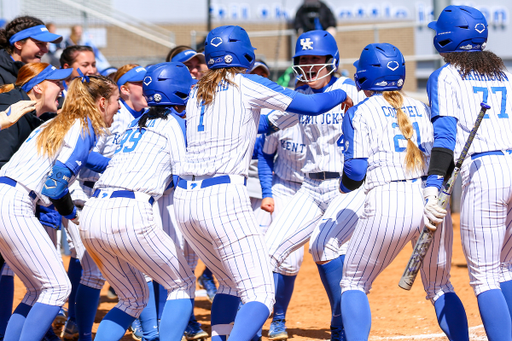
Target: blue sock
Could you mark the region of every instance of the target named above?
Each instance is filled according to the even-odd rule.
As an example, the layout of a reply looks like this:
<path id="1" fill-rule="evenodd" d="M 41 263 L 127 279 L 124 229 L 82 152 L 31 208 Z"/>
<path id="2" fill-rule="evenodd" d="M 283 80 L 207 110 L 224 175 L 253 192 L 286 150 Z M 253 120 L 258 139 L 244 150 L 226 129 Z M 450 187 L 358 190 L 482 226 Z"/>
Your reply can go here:
<path id="1" fill-rule="evenodd" d="M 231 331 L 231 329 L 225 333 L 223 330 L 231 328 L 228 325 L 233 322 L 234 322 L 237 315 L 238 308 L 240 303 L 240 298 L 235 296 L 224 294 L 217 294 L 214 299 L 211 310 L 211 320 L 212 332 L 211 341 L 226 341 L 227 337 Z M 213 335 L 213 330 L 217 330 L 217 335 Z"/>
<path id="2" fill-rule="evenodd" d="M 202 274 L 202 275 L 211 279 L 213 279 L 213 274 L 210 269 L 206 267 Z"/>
<path id="3" fill-rule="evenodd" d="M 161 320 L 161 318 L 167 299 L 168 293 L 166 289 L 161 285 L 153 280 L 154 291 L 156 306 L 157 316 L 158 320 Z"/>
<path id="4" fill-rule="evenodd" d="M 285 319 L 288 306 L 290 302 L 294 287 L 296 276 L 286 276 L 275 272 L 273 273 L 275 288 L 275 297 L 276 301 L 274 307 L 273 320 Z"/>
<path id="5" fill-rule="evenodd" d="M 39 303 L 35 303 L 27 315 L 25 321 L 23 328 L 22 328 L 19 340 L 22 341 L 26 341 L 41 340 L 51 326 L 51 324 L 59 311 L 61 307 L 59 306 L 55 306 Z"/>
<path id="6" fill-rule="evenodd" d="M 366 341 L 368 340 L 371 327 L 371 312 L 369 302 L 367 296 L 364 292 L 357 290 L 350 290 L 342 293 L 341 304 L 341 308 L 344 328 L 347 340 L 356 341 Z"/>
<path id="7" fill-rule="evenodd" d="M 478 295 L 477 298 L 480 313 L 487 336 L 492 341 L 499 341 L 503 340 L 510 341 L 512 333 L 511 318 L 504 296 L 500 289 L 492 289 L 484 292 Z"/>
<path id="8" fill-rule="evenodd" d="M 143 334 L 144 340 L 151 341 L 157 339 L 159 335 L 158 328 L 158 322 L 156 306 L 154 286 L 152 282 L 148 282 L 149 294 L 150 292 L 149 300 L 147 306 L 143 310 L 139 318 L 141 323 Z"/>
<path id="9" fill-rule="evenodd" d="M 245 304 L 241 307 L 236 316 L 234 325 L 229 337 L 229 341 L 250 340 L 260 330 L 270 314 L 268 307 L 264 304 L 256 301 L 252 301 Z"/>
<path id="10" fill-rule="evenodd" d="M 345 255 L 342 255 L 335 259 L 334 259 L 327 263 L 323 264 L 317 264 L 318 269 L 322 283 L 328 296 L 331 307 L 331 327 L 343 327 L 343 324 L 341 314 L 341 290 L 340 283 L 342 278 L 343 266 Z"/>
<path id="11" fill-rule="evenodd" d="M 500 283 L 500 285 L 503 295 L 505 298 L 509 311 L 509 312 L 512 317 L 512 281 L 506 281 L 508 282 L 504 282 Z"/>
<path id="12" fill-rule="evenodd" d="M 162 316 L 160 327 L 160 340 L 171 341 L 180 341 L 188 324 L 193 307 L 193 299 L 176 299 L 174 300 L 167 300 Z"/>
<path id="13" fill-rule="evenodd" d="M 469 339 L 468 323 L 465 310 L 458 296 L 454 293 L 446 293 L 437 299 L 434 305 L 439 325 L 450 341 L 468 341 Z"/>
<path id="14" fill-rule="evenodd" d="M 72 285 L 72 289 L 69 297 L 68 298 L 68 318 L 75 322 L 76 316 L 75 310 L 76 298 L 76 294 L 79 286 L 82 273 L 82 267 L 79 260 L 76 258 L 70 258 L 68 269 L 68 276 Z"/>
<path id="15" fill-rule="evenodd" d="M 95 341 L 102 341 L 121 340 L 125 333 L 128 328 L 131 324 L 135 318 L 131 316 L 117 308 L 112 308 L 105 316 L 101 322 L 99 326 L 95 337 Z"/>
<path id="16" fill-rule="evenodd" d="M 14 276 L 1 276 L 0 281 L 0 296 L 3 298 L 0 302 L 0 339 L 5 333 L 8 321 L 11 316 L 13 308 L 14 288 Z"/>
<path id="17" fill-rule="evenodd" d="M 92 341 L 92 329 L 98 307 L 100 295 L 100 289 L 96 289 L 80 284 L 76 292 L 76 305 L 75 303 L 76 321 L 79 332 L 79 341 Z"/>
<path id="18" fill-rule="evenodd" d="M 20 303 L 16 308 L 9 320 L 4 337 L 3 341 L 15 340 L 19 340 L 23 326 L 25 322 L 26 318 L 32 307 L 24 303 Z"/>

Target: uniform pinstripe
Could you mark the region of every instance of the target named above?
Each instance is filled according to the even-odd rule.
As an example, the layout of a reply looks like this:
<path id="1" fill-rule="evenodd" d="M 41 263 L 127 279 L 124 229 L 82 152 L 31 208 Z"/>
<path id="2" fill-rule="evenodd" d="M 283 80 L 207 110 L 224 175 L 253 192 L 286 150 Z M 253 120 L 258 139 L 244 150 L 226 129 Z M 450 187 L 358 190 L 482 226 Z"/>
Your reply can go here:
<path id="1" fill-rule="evenodd" d="M 254 301 L 264 303 L 271 312 L 274 301 L 274 288 L 271 270 L 268 264 L 266 248 L 251 207 L 247 190 L 243 183 L 248 174 L 248 169 L 255 141 L 261 108 L 285 110 L 291 102 L 291 98 L 260 83 L 258 76 L 237 74 L 232 79 L 236 86 L 224 82 L 220 84 L 216 92 L 214 105 L 201 106 L 196 99 L 197 88 L 193 89 L 187 107 L 187 153 L 181 177 L 187 180 L 202 180 L 224 174 L 229 176 L 238 183 L 220 184 L 203 188 L 190 185 L 185 189 L 178 187 L 175 193 L 175 212 L 180 229 L 198 255 L 212 271 L 219 282 L 218 294 L 226 294 L 241 297 L 243 303 Z"/>
<path id="2" fill-rule="evenodd" d="M 466 159 L 461 169 L 463 191 L 461 201 L 461 236 L 470 276 L 470 283 L 476 295 L 492 289 L 500 289 L 500 282 L 512 280 L 511 226 L 512 213 L 512 183 L 509 175 L 512 170 L 512 158 L 510 150 L 512 149 L 512 120 L 509 116 L 512 112 L 512 107 L 507 94 L 511 93 L 510 73 L 504 71 L 504 80 L 483 76 L 473 71 L 464 78 L 455 67 L 448 64 L 432 74 L 428 82 L 429 97 L 432 107 L 432 116 L 451 116 L 457 119 L 456 145 L 454 152 L 456 159 L 460 154 L 463 146 L 474 123 L 482 101 L 491 106 L 484 117 L 469 151 L 471 157 Z M 502 153 L 500 155 L 477 155 L 486 152 Z"/>
<path id="3" fill-rule="evenodd" d="M 149 201 L 150 197 L 158 200 L 171 180 L 173 174 L 177 173 L 185 150 L 184 138 L 178 123 L 172 115 L 168 115 L 166 119 L 153 119 L 148 121 L 146 128 L 139 129 L 137 120 L 133 122 L 124 134 L 114 156 L 96 184 L 97 196 L 90 199 L 84 207 L 80 232 L 84 244 L 107 280 L 115 289 L 120 299 L 116 307 L 133 317 L 138 317 L 149 299 L 149 294 L 143 272 L 162 285 L 169 291 L 168 299 L 193 298 L 195 278 L 180 250 L 163 230 L 159 222 L 155 222 L 154 208 Z M 135 192 L 135 199 L 122 197 L 110 198 L 111 193 L 121 190 Z"/>
<path id="4" fill-rule="evenodd" d="M 329 111 L 315 117 L 301 116 L 297 117 L 284 113 L 273 113 L 269 119 L 280 128 L 289 127 L 298 123 L 301 128 L 304 143 L 307 147 L 306 160 L 301 172 L 306 174 L 302 186 L 280 217 L 272 223 L 277 228 L 269 227 L 278 233 L 266 236 L 271 258 L 271 263 L 276 271 L 289 254 L 306 243 L 310 238 L 315 228 L 331 228 L 332 230 L 322 232 L 326 234 L 334 234 L 337 227 L 318 223 L 332 202 L 332 214 L 339 215 L 350 222 L 361 208 L 364 196 L 360 190 L 340 198 L 338 187 L 338 179 L 316 180 L 309 178 L 308 173 L 327 172 L 336 172 L 341 174 L 343 162 L 343 138 L 341 127 L 344 112 L 339 106 Z M 343 77 L 338 79 L 333 78 L 323 91 L 325 92 L 340 89 L 344 90 L 355 104 L 359 102 L 364 98 L 363 92 L 358 92 L 352 81 Z M 315 92 L 309 87 L 305 86 L 298 89 L 298 91 L 310 94 Z M 345 226 L 346 231 L 352 231 L 355 224 Z M 318 247 L 323 249 L 323 245 Z"/>

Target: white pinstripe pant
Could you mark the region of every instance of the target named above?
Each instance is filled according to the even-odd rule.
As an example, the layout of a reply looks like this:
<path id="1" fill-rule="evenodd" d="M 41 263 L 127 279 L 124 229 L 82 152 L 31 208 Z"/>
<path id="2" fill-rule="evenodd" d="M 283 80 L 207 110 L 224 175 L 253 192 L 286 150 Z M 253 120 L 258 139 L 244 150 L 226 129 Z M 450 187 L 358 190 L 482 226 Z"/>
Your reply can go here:
<path id="1" fill-rule="evenodd" d="M 268 261 L 268 255 L 262 234 L 254 217 L 246 187 L 238 184 L 220 184 L 204 188 L 184 189 L 178 187 L 175 192 L 174 205 L 179 228 L 199 257 L 214 274 L 219 283 L 218 293 L 226 294 L 240 297 L 244 304 L 253 301 L 264 303 L 272 312 L 274 301 L 274 286 L 272 273 Z"/>

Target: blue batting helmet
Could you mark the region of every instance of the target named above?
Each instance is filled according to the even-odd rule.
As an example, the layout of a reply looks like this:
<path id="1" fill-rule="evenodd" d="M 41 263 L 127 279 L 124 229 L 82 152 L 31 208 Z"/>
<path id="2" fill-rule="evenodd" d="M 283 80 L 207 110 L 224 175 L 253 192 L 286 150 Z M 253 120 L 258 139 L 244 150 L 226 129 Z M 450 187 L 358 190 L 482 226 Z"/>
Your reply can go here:
<path id="1" fill-rule="evenodd" d="M 143 81 L 143 93 L 149 106 L 160 106 L 185 105 L 187 101 L 193 82 L 192 78 L 187 67 L 183 63 L 177 62 L 167 62 L 154 65 L 147 69 L 146 75 Z"/>
<path id="2" fill-rule="evenodd" d="M 357 70 L 354 76 L 354 79 L 358 90 L 367 90 L 380 91 L 399 90 L 403 87 L 406 73 L 404 57 L 398 48 L 388 43 L 380 43 L 376 44 L 370 44 L 365 47 L 362 52 L 359 60 L 353 63 Z"/>
<path id="3" fill-rule="evenodd" d="M 205 57 L 209 69 L 213 69 L 233 67 L 242 67 L 250 69 L 254 63 L 255 59 L 254 48 L 251 44 L 248 34 L 242 27 L 229 25 L 230 26 L 221 26 L 214 29 L 208 33 L 205 43 Z"/>
<path id="4" fill-rule="evenodd" d="M 295 54 L 293 57 L 293 68 L 297 75 L 299 80 L 309 82 L 326 77 L 332 73 L 338 68 L 339 62 L 339 52 L 335 38 L 328 32 L 323 30 L 314 30 L 303 33 L 299 37 L 296 43 Z M 319 64 L 307 64 L 299 65 L 300 56 L 324 56 L 328 57 L 325 63 Z M 311 75 L 313 68 L 313 66 L 321 65 L 329 71 L 327 74 L 320 78 L 316 75 Z"/>
<path id="5" fill-rule="evenodd" d="M 482 13 L 478 10 L 472 7 L 466 6 L 456 6 L 452 5 L 445 8 L 440 15 L 437 21 L 430 22 L 428 27 L 436 31 L 434 39 L 434 45 L 439 53 L 460 52 L 471 52 L 482 51 L 485 47 L 488 35 L 487 21 Z"/>

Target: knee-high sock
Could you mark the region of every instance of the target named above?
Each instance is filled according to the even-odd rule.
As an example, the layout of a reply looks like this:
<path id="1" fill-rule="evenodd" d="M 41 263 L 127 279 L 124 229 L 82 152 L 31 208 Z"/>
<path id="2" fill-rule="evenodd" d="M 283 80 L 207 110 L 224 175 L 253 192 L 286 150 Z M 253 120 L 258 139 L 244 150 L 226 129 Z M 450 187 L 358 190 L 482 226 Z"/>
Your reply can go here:
<path id="1" fill-rule="evenodd" d="M 180 341 L 182 338 L 189 321 L 191 312 L 193 308 L 193 299 L 176 299 L 174 300 L 167 300 L 165 305 L 160 324 L 160 340 L 165 341 Z"/>
<path id="2" fill-rule="evenodd" d="M 154 286 L 152 282 L 148 282 L 149 294 L 150 292 L 149 300 L 147 306 L 143 310 L 139 318 L 141 323 L 143 334 L 144 339 L 148 341 L 152 341 L 158 338 L 158 322 L 156 306 Z"/>
<path id="3" fill-rule="evenodd" d="M 437 299 L 434 305 L 439 325 L 445 333 L 450 341 L 469 341 L 469 334 L 467 316 L 463 305 L 458 296 L 454 293 L 446 293 Z"/>
<path id="4" fill-rule="evenodd" d="M 0 297 L 3 297 L 0 301 L 0 337 L 4 335 L 6 330 L 7 324 L 12 313 L 13 308 L 14 288 L 14 276 L 1 276 L 0 281 Z"/>
<path id="5" fill-rule="evenodd" d="M 61 307 L 59 306 L 55 306 L 39 303 L 35 303 L 27 315 L 21 332 L 19 340 L 22 341 L 26 341 L 41 340 L 48 330 Z"/>
<path id="6" fill-rule="evenodd" d="M 19 340 L 20 338 L 21 332 L 25 322 L 26 318 L 32 307 L 24 303 L 20 303 L 16 308 L 11 317 L 7 326 L 4 337 L 3 341 Z"/>
<path id="7" fill-rule="evenodd" d="M 92 341 L 92 329 L 98 307 L 100 295 L 100 289 L 96 289 L 80 284 L 76 292 L 76 302 L 75 306 L 76 316 L 76 321 L 79 332 L 79 341 Z"/>
<path id="8" fill-rule="evenodd" d="M 229 337 L 229 341 L 249 340 L 260 330 L 270 314 L 270 311 L 266 305 L 261 302 L 253 301 L 245 304 L 241 307 L 236 316 L 234 325 Z"/>
<path id="9" fill-rule="evenodd" d="M 211 315 L 211 327 L 212 325 L 211 341 L 226 341 L 229 334 L 230 334 L 233 327 L 232 322 L 234 322 L 240 302 L 240 298 L 235 296 L 223 294 L 217 294 L 212 304 Z"/>
<path id="10" fill-rule="evenodd" d="M 68 299 L 68 318 L 75 322 L 76 319 L 75 307 L 76 301 L 76 294 L 79 286 L 82 273 L 82 267 L 79 260 L 76 258 L 70 258 L 68 269 L 68 276 L 72 285 L 72 289 L 70 295 Z"/>
<path id="11" fill-rule="evenodd" d="M 168 294 L 167 290 L 161 285 L 154 281 L 153 281 L 156 306 L 157 316 L 158 320 L 161 320 L 162 313 L 166 303 Z"/>
<path id="12" fill-rule="evenodd" d="M 323 264 L 317 264 L 318 269 L 322 283 L 327 293 L 331 307 L 332 316 L 331 319 L 331 327 L 342 327 L 343 325 L 341 314 L 341 290 L 340 283 L 342 278 L 343 266 L 345 255 L 342 255 L 335 259 L 334 259 L 327 263 Z"/>
<path id="13" fill-rule="evenodd" d="M 95 337 L 95 341 L 103 341 L 120 340 L 124 335 L 126 331 L 131 324 L 135 318 L 131 316 L 117 308 L 113 308 L 106 315 L 101 322 L 99 326 Z"/>
<path id="14" fill-rule="evenodd" d="M 290 302 L 294 287 L 296 276 L 287 276 L 274 272 L 273 274 L 276 294 L 275 295 L 276 303 L 275 301 L 274 307 L 273 320 L 281 319 L 285 319 L 288 306 Z"/>
<path id="15" fill-rule="evenodd" d="M 512 281 L 506 281 L 508 282 L 504 282 L 500 283 L 500 285 L 503 295 L 505 298 L 509 311 L 509 312 L 512 317 Z"/>
<path id="16" fill-rule="evenodd" d="M 368 339 L 371 327 L 371 312 L 369 302 L 367 296 L 364 292 L 356 290 L 350 290 L 343 293 L 341 297 L 341 308 L 344 328 L 347 340 L 356 341 L 367 341 Z"/>
<path id="17" fill-rule="evenodd" d="M 503 294 L 500 289 L 494 289 L 483 292 L 477 296 L 477 299 L 480 313 L 487 336 L 490 341 L 510 341 L 512 334 L 511 317 Z"/>

